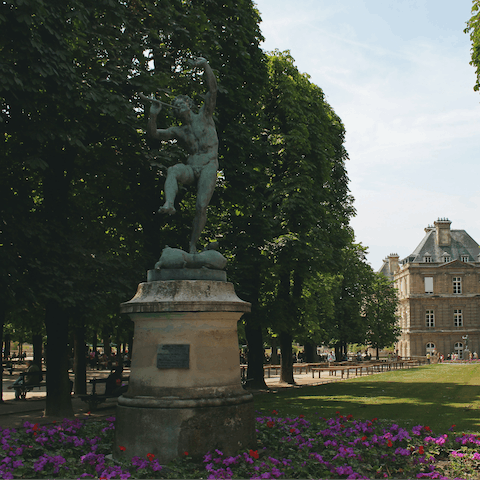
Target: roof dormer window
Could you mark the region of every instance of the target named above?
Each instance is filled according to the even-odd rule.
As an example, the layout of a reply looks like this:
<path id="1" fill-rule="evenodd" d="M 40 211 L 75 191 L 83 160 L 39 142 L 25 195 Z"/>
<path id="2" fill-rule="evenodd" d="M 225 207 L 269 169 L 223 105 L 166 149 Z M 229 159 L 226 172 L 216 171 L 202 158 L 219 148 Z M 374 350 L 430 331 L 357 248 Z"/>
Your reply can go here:
<path id="1" fill-rule="evenodd" d="M 427 252 L 426 254 L 425 252 L 424 258 L 424 262 L 427 263 L 432 263 L 432 258 L 431 254 Z"/>
<path id="2" fill-rule="evenodd" d="M 450 262 L 451 260 L 451 255 L 446 252 L 444 252 L 442 256 L 444 264 L 445 263 Z"/>
<path id="3" fill-rule="evenodd" d="M 469 256 L 467 255 L 462 255 L 461 257 L 461 261 L 465 263 L 468 263 L 469 261 Z"/>

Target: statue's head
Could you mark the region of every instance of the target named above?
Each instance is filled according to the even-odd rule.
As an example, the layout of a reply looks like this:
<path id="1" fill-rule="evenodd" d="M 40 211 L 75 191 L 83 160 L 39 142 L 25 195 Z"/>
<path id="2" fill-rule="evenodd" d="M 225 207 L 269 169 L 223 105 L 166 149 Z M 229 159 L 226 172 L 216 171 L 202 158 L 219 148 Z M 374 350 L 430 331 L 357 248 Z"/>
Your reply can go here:
<path id="1" fill-rule="evenodd" d="M 173 101 L 171 105 L 175 107 L 174 111 L 176 116 L 184 121 L 188 121 L 190 114 L 194 112 L 196 106 L 193 100 L 189 96 L 185 95 L 177 95 Z"/>

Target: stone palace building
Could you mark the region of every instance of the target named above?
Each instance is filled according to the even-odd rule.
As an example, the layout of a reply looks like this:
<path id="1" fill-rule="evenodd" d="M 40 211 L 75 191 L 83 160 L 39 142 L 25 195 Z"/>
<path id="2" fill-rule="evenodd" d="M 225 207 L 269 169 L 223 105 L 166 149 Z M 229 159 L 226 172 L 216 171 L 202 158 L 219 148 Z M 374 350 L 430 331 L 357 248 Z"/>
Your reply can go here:
<path id="1" fill-rule="evenodd" d="M 465 230 L 451 230 L 449 219 L 439 219 L 431 226 L 425 227 L 425 236 L 413 253 L 401 260 L 397 254 L 390 254 L 384 261 L 379 271 L 394 281 L 399 297 L 399 318 L 401 334 L 397 344 L 398 353 L 403 357 L 422 356 L 436 352 L 445 356 L 454 353 L 463 358 L 474 352 L 480 353 L 480 249 L 478 243 L 469 236 Z"/>

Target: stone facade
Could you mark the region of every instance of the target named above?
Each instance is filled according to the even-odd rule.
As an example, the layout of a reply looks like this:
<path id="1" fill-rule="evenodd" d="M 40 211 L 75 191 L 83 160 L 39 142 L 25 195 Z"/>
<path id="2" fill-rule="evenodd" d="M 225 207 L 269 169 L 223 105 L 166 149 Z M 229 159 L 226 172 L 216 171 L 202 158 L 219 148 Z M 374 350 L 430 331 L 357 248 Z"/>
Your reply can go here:
<path id="1" fill-rule="evenodd" d="M 461 359 L 473 352 L 480 353 L 480 250 L 478 244 L 463 230 L 450 230 L 450 220 L 440 218 L 433 226 L 428 226 L 425 230 L 425 237 L 413 253 L 399 262 L 399 255 L 392 254 L 385 260 L 380 271 L 393 280 L 399 296 L 399 319 L 402 334 L 396 346 L 401 357 L 422 356 L 436 352 L 441 355 L 457 353 Z"/>

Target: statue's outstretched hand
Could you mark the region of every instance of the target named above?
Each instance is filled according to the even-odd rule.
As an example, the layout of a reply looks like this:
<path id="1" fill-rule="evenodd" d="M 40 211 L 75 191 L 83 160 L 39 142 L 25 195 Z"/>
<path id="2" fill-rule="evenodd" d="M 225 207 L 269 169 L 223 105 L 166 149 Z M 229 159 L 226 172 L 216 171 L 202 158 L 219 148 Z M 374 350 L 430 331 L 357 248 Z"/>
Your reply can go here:
<path id="1" fill-rule="evenodd" d="M 196 57 L 192 59 L 188 59 L 187 62 L 190 66 L 195 67 L 199 67 L 209 62 L 204 58 L 202 57 Z"/>
<path id="2" fill-rule="evenodd" d="M 141 91 L 138 95 L 145 103 L 151 102 L 150 113 L 151 114 L 156 115 L 160 112 L 162 107 L 160 101 L 156 100 L 154 96 L 153 95 L 149 96 L 144 95 Z"/>
<path id="3" fill-rule="evenodd" d="M 153 99 L 150 108 L 150 114 L 154 115 L 158 115 L 160 112 L 162 108 L 162 107 L 161 103 Z"/>

